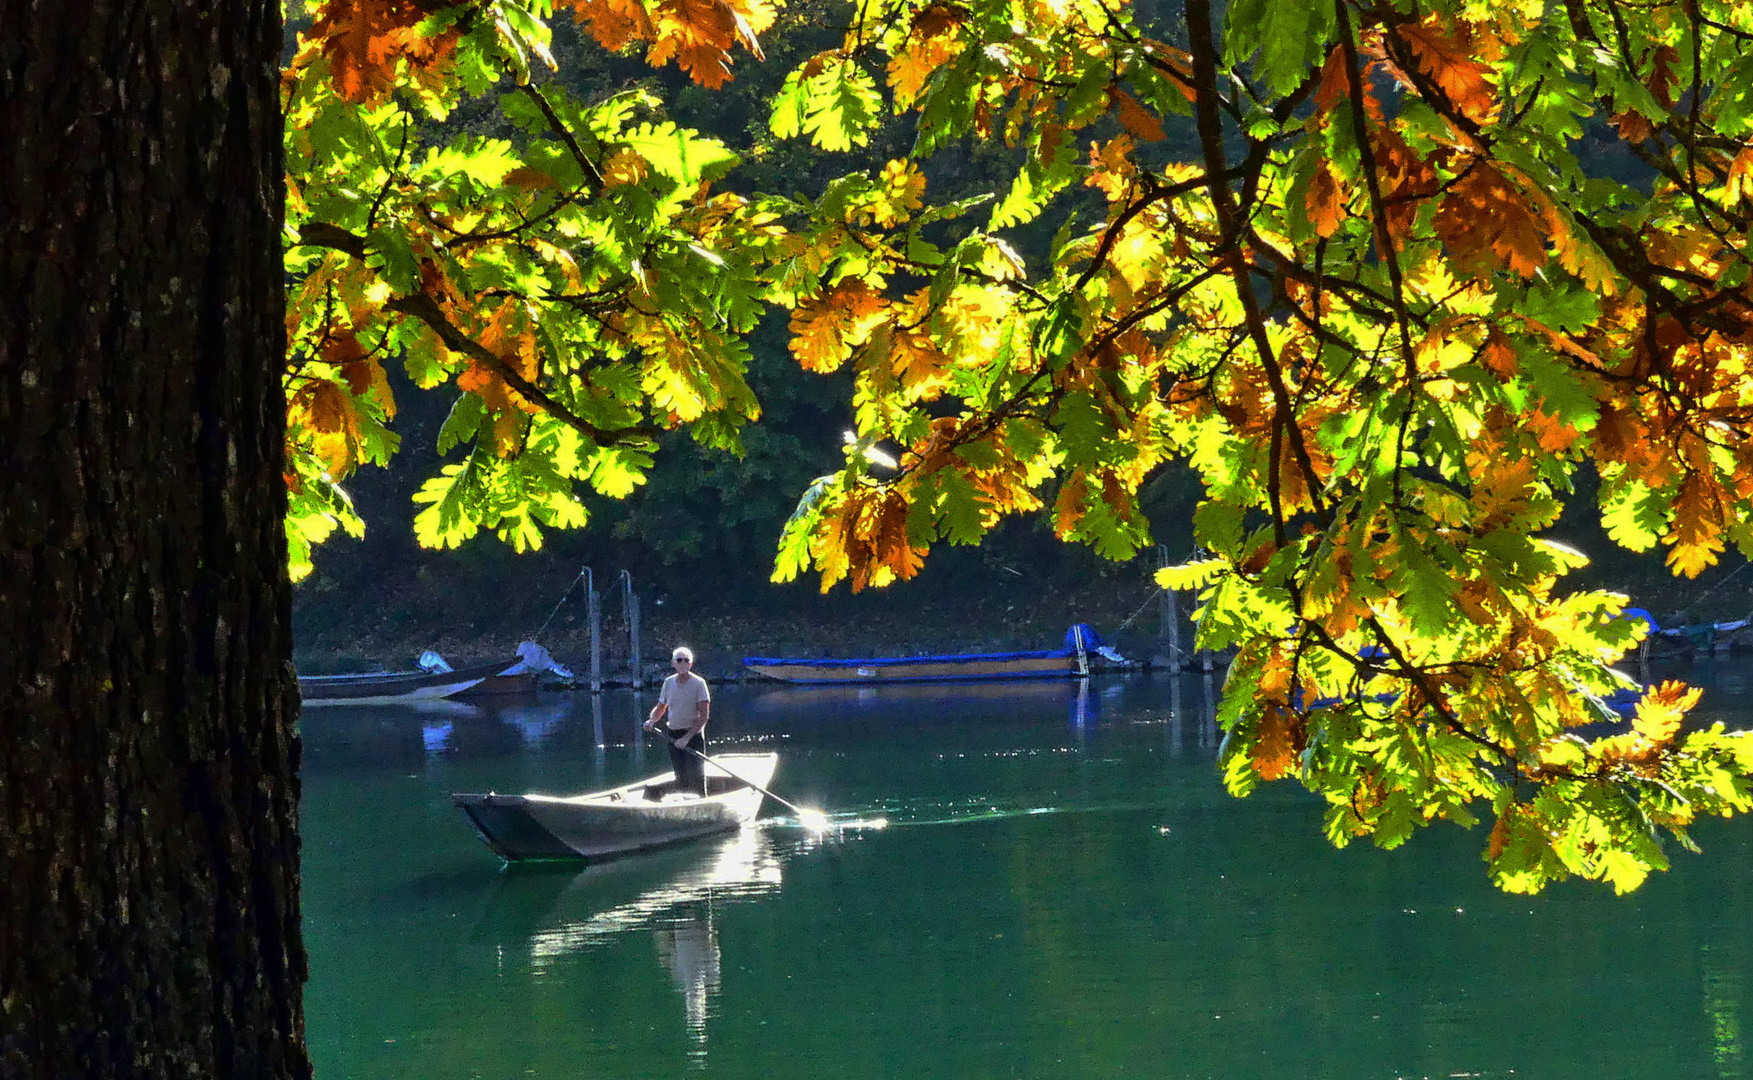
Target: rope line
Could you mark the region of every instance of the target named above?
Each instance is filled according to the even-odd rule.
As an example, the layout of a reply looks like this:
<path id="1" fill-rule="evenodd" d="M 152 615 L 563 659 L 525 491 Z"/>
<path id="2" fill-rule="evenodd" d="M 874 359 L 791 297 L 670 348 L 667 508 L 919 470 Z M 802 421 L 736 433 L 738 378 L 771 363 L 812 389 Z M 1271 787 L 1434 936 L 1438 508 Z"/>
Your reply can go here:
<path id="1" fill-rule="evenodd" d="M 1713 594 L 1719 590 L 1743 570 L 1753 563 L 1743 562 L 1739 567 L 1727 574 L 1724 578 L 1671 617 L 1674 621 L 1679 622 L 1684 614 L 1701 604 Z"/>
<path id="2" fill-rule="evenodd" d="M 1154 601 L 1162 591 L 1160 586 L 1149 595 L 1148 595 L 1145 601 L 1134 613 L 1121 623 L 1119 629 L 1123 631 Z"/>
<path id="3" fill-rule="evenodd" d="M 539 641 L 550 623 L 570 594 L 574 585 L 586 575 L 582 569 L 569 583 L 543 623 L 531 640 Z"/>

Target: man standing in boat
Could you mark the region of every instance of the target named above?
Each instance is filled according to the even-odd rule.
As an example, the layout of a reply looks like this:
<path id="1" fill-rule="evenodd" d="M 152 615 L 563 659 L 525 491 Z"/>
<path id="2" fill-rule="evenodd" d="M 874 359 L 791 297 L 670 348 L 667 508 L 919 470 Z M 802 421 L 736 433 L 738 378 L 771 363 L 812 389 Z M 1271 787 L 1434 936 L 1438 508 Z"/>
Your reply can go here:
<path id="1" fill-rule="evenodd" d="M 705 680 L 692 671 L 694 656 L 687 646 L 678 646 L 671 655 L 675 673 L 664 679 L 658 700 L 644 726 L 647 731 L 658 731 L 660 722 L 665 722 L 663 733 L 669 742 L 669 752 L 676 778 L 676 790 L 706 796 L 704 760 L 694 752 L 705 754 L 704 730 L 709 720 L 710 694 Z"/>

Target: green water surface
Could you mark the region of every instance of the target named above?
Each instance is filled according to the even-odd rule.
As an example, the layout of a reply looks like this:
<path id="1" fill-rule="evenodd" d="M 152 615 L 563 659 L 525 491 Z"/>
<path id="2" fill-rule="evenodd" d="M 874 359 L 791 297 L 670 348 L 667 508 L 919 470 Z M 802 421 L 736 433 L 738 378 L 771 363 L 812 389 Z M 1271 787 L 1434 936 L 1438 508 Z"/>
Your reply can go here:
<path id="1" fill-rule="evenodd" d="M 1136 677 L 1095 683 L 865 690 L 722 686 L 714 695 L 714 749 L 779 751 L 775 791 L 846 821 L 888 818 L 889 826 L 815 838 L 770 804 L 760 828 L 596 867 L 505 872 L 447 801 L 450 791 L 587 791 L 666 769 L 663 751 L 635 737 L 651 695 L 557 696 L 515 706 L 445 710 L 317 709 L 306 711 L 303 823 L 308 1036 L 319 1080 L 719 1077 L 769 1080 L 1233 1078 L 1748 1078 L 1753 1002 L 1753 829 L 1745 819 L 1698 828 L 1703 857 L 1673 849 L 1674 868 L 1628 898 L 1577 884 L 1527 899 L 1492 891 L 1479 858 L 1485 832 L 1430 828 L 1400 851 L 1334 850 L 1320 838 L 1320 804 L 1284 783 L 1241 802 L 1224 795 L 1213 768 L 1217 742 L 1203 680 Z M 1687 672 L 1710 687 L 1705 708 L 1741 727 L 1753 723 L 1753 697 L 1739 668 Z"/>

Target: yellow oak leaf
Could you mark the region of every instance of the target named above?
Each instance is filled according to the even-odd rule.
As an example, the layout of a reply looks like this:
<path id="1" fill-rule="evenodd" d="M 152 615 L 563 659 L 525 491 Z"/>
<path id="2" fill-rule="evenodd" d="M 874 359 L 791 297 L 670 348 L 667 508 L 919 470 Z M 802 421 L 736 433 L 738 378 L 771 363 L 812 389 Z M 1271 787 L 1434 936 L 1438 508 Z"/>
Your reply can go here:
<path id="1" fill-rule="evenodd" d="M 630 147 L 622 147 L 611 154 L 603 161 L 601 169 L 606 187 L 612 187 L 635 184 L 644 180 L 650 173 L 650 168 L 645 158 Z"/>
<path id="2" fill-rule="evenodd" d="M 1658 746 L 1668 743 L 1678 734 L 1686 715 L 1699 701 L 1702 690 L 1677 681 L 1665 681 L 1648 690 L 1638 702 L 1632 726 L 1636 733 Z"/>
<path id="3" fill-rule="evenodd" d="M 881 200 L 872 208 L 872 217 L 875 224 L 886 228 L 908 221 L 913 211 L 922 208 L 926 177 L 912 161 L 893 160 L 885 164 L 880 177 Z"/>
<path id="4" fill-rule="evenodd" d="M 896 329 L 891 339 L 888 359 L 892 373 L 899 379 L 908 401 L 934 400 L 939 396 L 945 383 L 945 375 L 949 360 L 926 332 L 916 329 Z"/>

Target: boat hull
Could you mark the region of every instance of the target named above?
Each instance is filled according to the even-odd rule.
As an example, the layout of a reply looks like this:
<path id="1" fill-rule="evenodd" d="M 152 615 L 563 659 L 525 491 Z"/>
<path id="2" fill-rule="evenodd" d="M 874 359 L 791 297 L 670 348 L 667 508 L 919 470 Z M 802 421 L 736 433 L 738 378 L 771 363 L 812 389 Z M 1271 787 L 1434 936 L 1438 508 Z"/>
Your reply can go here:
<path id="1" fill-rule="evenodd" d="M 732 830 L 754 820 L 776 766 L 777 754 L 718 755 L 725 768 L 707 765 L 708 797 L 649 800 L 648 792 L 670 788 L 674 778 L 667 772 L 616 789 L 577 796 L 524 795 L 457 793 L 451 798 L 490 849 L 508 861 L 605 859 Z"/>
<path id="2" fill-rule="evenodd" d="M 934 658 L 913 662 L 884 661 L 880 663 L 866 661 L 841 664 L 803 661 L 745 662 L 749 670 L 760 675 L 782 681 L 803 684 L 897 683 L 939 681 L 973 681 L 1040 678 L 1065 678 L 1076 674 L 1075 656 L 1055 655 L 1017 658 L 986 658 L 971 656 L 961 659 Z"/>
<path id="3" fill-rule="evenodd" d="M 486 697 L 517 696 L 527 696 L 538 692 L 538 672 L 529 671 L 512 674 L 497 674 L 490 676 L 459 692 L 455 696 L 471 699 Z"/>

